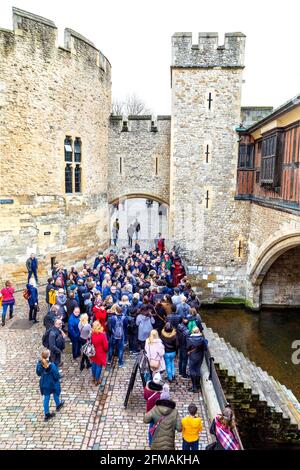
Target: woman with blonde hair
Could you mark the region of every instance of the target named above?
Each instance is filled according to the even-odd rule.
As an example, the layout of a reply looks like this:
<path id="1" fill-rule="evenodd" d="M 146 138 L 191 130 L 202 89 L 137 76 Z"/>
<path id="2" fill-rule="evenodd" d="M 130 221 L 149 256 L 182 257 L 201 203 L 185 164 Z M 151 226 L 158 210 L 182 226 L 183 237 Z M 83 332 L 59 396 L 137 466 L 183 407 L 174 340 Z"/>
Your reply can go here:
<path id="1" fill-rule="evenodd" d="M 56 405 L 56 411 L 59 411 L 64 406 L 64 401 L 60 400 L 61 389 L 60 384 L 60 377 L 59 372 L 57 367 L 54 363 L 50 362 L 50 351 L 47 349 L 42 352 L 41 359 L 37 362 L 36 372 L 40 379 L 40 391 L 44 398 L 44 405 L 45 421 L 47 421 L 55 416 L 55 413 L 50 413 L 49 407 L 50 397 L 52 394 Z"/>
<path id="2" fill-rule="evenodd" d="M 78 326 L 80 333 L 80 337 L 79 341 L 81 350 L 84 345 L 90 340 L 91 336 L 91 332 L 92 328 L 89 322 L 89 318 L 87 314 L 85 313 L 80 316 L 80 321 Z M 80 366 L 80 368 L 81 372 L 85 367 L 85 363 L 86 363 L 86 367 L 87 369 L 91 367 L 91 364 L 89 358 L 86 354 L 82 353 L 82 356 Z"/>
<path id="3" fill-rule="evenodd" d="M 164 358 L 165 352 L 165 348 L 162 341 L 159 337 L 157 330 L 153 329 L 150 334 L 145 344 L 145 351 L 149 361 L 150 367 L 153 372 L 161 372 L 165 371 L 166 367 Z"/>
<path id="4" fill-rule="evenodd" d="M 91 357 L 92 369 L 92 373 L 93 381 L 96 386 L 100 384 L 100 379 L 102 368 L 106 366 L 108 347 L 108 341 L 105 333 L 99 321 L 94 321 L 92 329 L 91 342 L 95 348 L 95 356 Z"/>

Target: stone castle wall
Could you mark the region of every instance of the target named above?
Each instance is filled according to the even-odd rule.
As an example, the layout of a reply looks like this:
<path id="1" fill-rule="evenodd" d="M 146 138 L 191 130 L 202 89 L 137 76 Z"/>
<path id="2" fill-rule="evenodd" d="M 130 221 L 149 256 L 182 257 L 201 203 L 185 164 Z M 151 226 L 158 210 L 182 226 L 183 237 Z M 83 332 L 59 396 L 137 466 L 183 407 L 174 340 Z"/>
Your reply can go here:
<path id="1" fill-rule="evenodd" d="M 285 264 L 287 259 L 291 259 L 289 251 L 299 244 L 300 238 L 300 220 L 299 215 L 244 201 L 250 206 L 248 251 L 247 271 L 246 280 L 246 295 L 253 307 L 258 308 L 264 303 L 272 303 L 285 304 L 285 289 L 284 284 L 293 286 L 297 279 L 293 262 L 291 265 L 291 271 L 286 280 L 279 289 L 276 295 L 276 301 L 271 302 L 270 296 L 266 299 L 266 290 L 271 278 L 277 273 L 280 278 L 280 274 L 277 268 L 281 263 Z M 293 298 L 294 305 L 299 304 L 296 294 Z M 272 266 L 273 262 L 277 263 L 273 271 Z M 291 295 L 289 300 L 286 305 L 291 305 Z M 273 275 L 268 276 L 268 268 Z M 265 288 L 261 289 L 266 281 Z M 279 298 L 282 293 L 281 299 Z"/>
<path id="2" fill-rule="evenodd" d="M 108 218 L 107 201 L 107 169 L 108 123 L 111 101 L 111 86 L 110 65 L 106 58 L 87 40 L 72 30 L 65 30 L 65 47 L 57 47 L 57 29 L 51 21 L 14 8 L 13 13 L 13 31 L 0 30 L 0 103 L 1 107 L 0 128 L 1 161 L 0 184 L 1 199 L 12 199 L 14 204 L 1 205 L 0 252 L 0 279 L 13 278 L 16 283 L 24 282 L 24 263 L 31 252 L 36 252 L 40 260 L 41 276 L 45 276 L 52 256 L 67 264 L 72 264 L 94 254 L 99 246 L 106 243 Z M 82 192 L 75 194 L 65 195 L 65 181 L 64 140 L 66 135 L 80 138 L 82 142 Z"/>
<path id="3" fill-rule="evenodd" d="M 124 124 L 124 119 L 120 116 L 112 116 L 110 120 L 109 135 L 108 186 L 108 198 L 110 202 L 122 197 L 134 194 L 148 196 L 169 204 L 170 168 L 170 135 L 171 129 L 170 120 L 170 116 L 158 116 L 155 121 L 149 116 L 132 116 L 127 120 L 128 130 L 127 132 L 122 131 Z M 122 159 L 120 169 L 120 158 Z"/>
<path id="4" fill-rule="evenodd" d="M 299 246 L 288 251 L 279 257 L 270 268 L 265 277 L 262 284 L 261 301 L 262 305 L 283 305 L 300 306 L 300 248 Z"/>
<path id="5" fill-rule="evenodd" d="M 199 45 L 192 46 L 190 33 L 177 33 L 173 38 L 172 91 L 172 105 L 170 223 L 174 239 L 184 250 L 194 282 L 199 286 L 204 298 L 217 298 L 225 295 L 245 296 L 244 282 L 246 271 L 249 207 L 234 200 L 236 184 L 237 146 L 237 136 L 235 130 L 240 121 L 240 97 L 243 63 L 244 35 L 226 35 L 227 40 L 223 48 L 217 47 L 217 38 L 213 35 L 199 35 Z M 210 110 L 208 103 L 210 97 L 212 101 Z M 206 156 L 207 145 L 209 152 Z"/>

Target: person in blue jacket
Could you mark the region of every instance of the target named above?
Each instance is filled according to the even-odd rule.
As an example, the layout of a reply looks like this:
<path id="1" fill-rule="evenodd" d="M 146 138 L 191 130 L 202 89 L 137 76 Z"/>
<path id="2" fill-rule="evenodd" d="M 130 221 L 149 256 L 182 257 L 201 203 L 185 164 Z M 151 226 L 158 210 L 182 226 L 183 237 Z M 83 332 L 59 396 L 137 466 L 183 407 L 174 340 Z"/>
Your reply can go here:
<path id="1" fill-rule="evenodd" d="M 68 323 L 68 335 L 72 344 L 72 348 L 73 360 L 77 359 L 80 355 L 80 332 L 79 328 L 80 316 L 80 309 L 79 307 L 75 307 L 73 313 L 70 315 Z"/>
<path id="2" fill-rule="evenodd" d="M 26 287 L 29 293 L 28 303 L 29 307 L 29 321 L 33 321 L 33 323 L 38 323 L 37 317 L 38 307 L 38 291 L 36 287 L 36 282 L 34 278 L 31 278 L 28 283 Z"/>
<path id="3" fill-rule="evenodd" d="M 64 401 L 60 401 L 61 390 L 60 381 L 60 377 L 58 369 L 56 365 L 49 360 L 50 356 L 50 351 L 45 349 L 42 353 L 41 360 L 38 361 L 36 368 L 36 372 L 40 379 L 39 384 L 41 393 L 44 398 L 44 407 L 45 421 L 47 421 L 55 416 L 55 413 L 50 413 L 49 405 L 50 401 L 50 397 L 52 394 L 56 405 L 56 411 L 59 411 L 64 406 Z"/>

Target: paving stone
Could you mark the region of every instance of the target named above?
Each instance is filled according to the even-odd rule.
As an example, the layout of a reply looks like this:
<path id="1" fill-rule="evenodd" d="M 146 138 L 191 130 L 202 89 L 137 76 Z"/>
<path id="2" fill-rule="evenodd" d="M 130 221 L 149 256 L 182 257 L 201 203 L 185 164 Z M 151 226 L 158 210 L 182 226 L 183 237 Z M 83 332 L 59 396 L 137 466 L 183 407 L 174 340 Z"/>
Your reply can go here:
<path id="1" fill-rule="evenodd" d="M 85 370 L 81 373 L 79 369 L 79 361 L 73 361 L 71 354 L 67 352 L 64 357 L 62 388 L 62 397 L 65 401 L 65 406 L 52 421 L 44 422 L 42 399 L 39 389 L 39 379 L 35 373 L 36 363 L 43 349 L 41 341 L 44 330 L 42 321 L 28 329 L 19 329 L 11 327 L 21 319 L 24 325 L 27 315 L 27 306 L 21 292 L 16 295 L 15 317 L 0 330 L 0 385 L 1 389 L 0 404 L 0 449 L 87 449 L 102 450 L 135 448 L 136 449 L 148 449 L 147 438 L 147 426 L 143 422 L 146 405 L 143 395 L 142 383 L 139 376 L 133 389 L 127 410 L 123 405 L 134 360 L 126 354 L 124 368 L 120 369 L 114 366 L 104 371 L 102 384 L 97 389 L 92 383 L 90 371 Z M 181 415 L 185 414 L 187 406 L 191 401 L 196 402 L 203 420 L 206 425 L 201 437 L 201 445 L 205 446 L 210 441 L 207 412 L 201 395 L 187 393 L 187 382 L 180 378 L 177 386 L 171 384 L 171 396 L 176 402 Z M 46 308 L 42 301 L 44 294 L 44 288 L 40 289 L 41 309 L 39 316 L 40 321 L 46 312 Z M 181 449 L 181 434 L 176 435 L 176 448 Z M 56 409 L 51 399 L 50 405 L 52 410 Z"/>

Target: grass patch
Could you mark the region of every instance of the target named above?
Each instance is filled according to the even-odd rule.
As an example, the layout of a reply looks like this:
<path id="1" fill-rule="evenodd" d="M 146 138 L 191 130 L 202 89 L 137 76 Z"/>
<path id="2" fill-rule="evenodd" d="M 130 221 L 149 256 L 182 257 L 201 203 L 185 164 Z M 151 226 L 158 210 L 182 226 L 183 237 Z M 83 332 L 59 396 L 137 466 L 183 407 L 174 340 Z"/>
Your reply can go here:
<path id="1" fill-rule="evenodd" d="M 225 297 L 217 301 L 217 303 L 240 304 L 245 304 L 246 306 L 246 302 L 247 302 L 245 298 L 231 297 Z"/>

